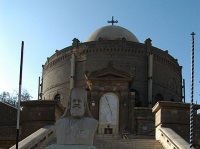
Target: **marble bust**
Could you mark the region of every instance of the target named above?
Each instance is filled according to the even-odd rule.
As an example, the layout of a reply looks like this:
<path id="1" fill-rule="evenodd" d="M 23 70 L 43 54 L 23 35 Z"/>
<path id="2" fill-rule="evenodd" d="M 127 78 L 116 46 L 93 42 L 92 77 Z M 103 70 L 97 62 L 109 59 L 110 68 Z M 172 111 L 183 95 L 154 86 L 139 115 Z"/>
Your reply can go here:
<path id="1" fill-rule="evenodd" d="M 89 111 L 88 105 L 87 102 L 87 93 L 84 89 L 78 88 L 73 88 L 70 93 L 70 99 L 67 107 L 63 116 L 56 123 L 56 130 L 57 144 L 64 144 L 93 145 L 93 141 L 94 135 L 97 129 L 98 123 L 98 121 L 93 118 L 92 117 Z"/>

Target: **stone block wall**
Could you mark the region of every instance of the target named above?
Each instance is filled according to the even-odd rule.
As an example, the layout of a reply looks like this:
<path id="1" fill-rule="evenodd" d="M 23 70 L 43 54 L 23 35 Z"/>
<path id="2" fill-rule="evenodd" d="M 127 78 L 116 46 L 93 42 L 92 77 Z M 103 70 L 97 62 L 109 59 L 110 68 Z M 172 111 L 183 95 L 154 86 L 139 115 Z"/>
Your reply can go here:
<path id="1" fill-rule="evenodd" d="M 17 108 L 11 106 L 5 103 L 0 102 L 0 148 L 7 148 L 15 144 L 16 140 L 16 133 L 17 117 Z"/>
<path id="2" fill-rule="evenodd" d="M 17 114 L 17 108 L 9 105 L 5 103 L 0 102 L 0 117 L 1 121 L 0 122 L 0 126 L 16 126 Z"/>
<path id="3" fill-rule="evenodd" d="M 86 86 L 85 71 L 91 73 L 106 67 L 108 62 L 112 61 L 115 68 L 132 73 L 136 76 L 133 77 L 134 80 L 130 87 L 138 91 L 140 95 L 141 103 L 143 107 L 148 107 L 148 102 L 147 98 L 148 92 L 147 88 L 148 78 L 148 56 L 150 52 L 154 55 L 153 66 L 153 100 L 157 94 L 162 94 L 163 100 L 167 100 L 182 101 L 182 76 L 181 72 L 182 68 L 178 63 L 179 62 L 175 59 L 167 52 L 152 46 L 148 46 L 142 43 L 129 42 L 127 41 L 121 45 L 119 41 L 107 41 L 101 42 L 97 41 L 93 42 L 81 43 L 76 48 L 75 57 L 76 61 L 75 72 L 75 87 L 82 87 Z M 43 99 L 52 100 L 57 93 L 62 94 L 62 104 L 65 108 L 67 106 L 69 94 L 69 85 L 71 66 L 70 64 L 71 54 L 74 47 L 70 46 L 63 49 L 57 51 L 49 58 L 47 58 L 47 62 L 43 66 Z"/>
<path id="4" fill-rule="evenodd" d="M 135 135 L 150 136 L 154 136 L 155 134 L 155 127 L 154 123 L 155 119 L 154 118 L 154 114 L 152 113 L 150 108 L 135 107 L 134 109 L 135 119 L 134 127 L 135 129 Z"/>
<path id="5" fill-rule="evenodd" d="M 195 130 L 196 129 L 195 135 L 194 139 L 195 138 L 196 145 L 197 143 L 199 148 L 200 149 L 200 113 L 196 115 L 195 124 L 196 122 L 195 128 L 196 126 Z"/>
<path id="6" fill-rule="evenodd" d="M 46 125 L 54 125 L 55 121 L 59 118 L 60 118 L 64 111 L 64 109 L 60 104 L 58 101 L 23 101 L 25 102 L 21 102 L 21 107 L 22 105 L 23 109 L 21 113 L 21 128 L 22 126 L 21 135 L 21 139 L 22 139 L 28 136 L 37 130 Z"/>

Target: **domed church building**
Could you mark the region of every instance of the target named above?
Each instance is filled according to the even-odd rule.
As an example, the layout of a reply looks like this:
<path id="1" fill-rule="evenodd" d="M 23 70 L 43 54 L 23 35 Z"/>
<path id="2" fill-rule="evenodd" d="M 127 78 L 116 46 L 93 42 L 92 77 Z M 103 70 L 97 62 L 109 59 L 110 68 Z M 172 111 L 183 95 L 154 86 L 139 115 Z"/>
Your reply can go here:
<path id="1" fill-rule="evenodd" d="M 52 56 L 48 57 L 46 62 L 43 66 L 43 70 L 41 87 L 41 91 L 40 95 L 42 100 L 59 100 L 63 107 L 67 107 L 69 97 L 70 89 L 77 87 L 85 88 L 88 92 L 88 103 L 92 116 L 99 121 L 98 133 L 103 134 L 107 133 L 112 134 L 117 134 L 121 132 L 150 132 L 150 130 L 154 129 L 154 120 L 150 121 L 147 116 L 154 117 L 150 109 L 159 101 L 171 101 L 182 102 L 182 68 L 178 63 L 177 59 L 171 56 L 168 52 L 153 46 L 152 46 L 150 37 L 143 42 L 140 42 L 132 32 L 122 26 L 113 25 L 114 21 L 112 20 L 112 25 L 105 26 L 98 29 L 88 36 L 87 40 L 85 42 L 81 42 L 76 38 L 73 39 L 72 45 L 56 51 Z M 140 124 L 142 125 L 136 128 L 135 124 Z"/>

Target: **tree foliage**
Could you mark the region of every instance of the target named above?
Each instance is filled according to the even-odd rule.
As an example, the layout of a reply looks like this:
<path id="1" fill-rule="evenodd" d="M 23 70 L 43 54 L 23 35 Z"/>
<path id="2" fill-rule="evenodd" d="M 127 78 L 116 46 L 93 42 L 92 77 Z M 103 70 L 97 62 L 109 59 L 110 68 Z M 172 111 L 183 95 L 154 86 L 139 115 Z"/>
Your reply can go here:
<path id="1" fill-rule="evenodd" d="M 15 91 L 12 93 L 4 91 L 0 94 L 0 102 L 3 102 L 13 106 L 17 107 L 18 100 L 18 96 L 20 94 L 16 91 Z M 21 92 L 21 101 L 24 101 L 31 100 L 32 97 L 26 89 L 23 89 Z"/>

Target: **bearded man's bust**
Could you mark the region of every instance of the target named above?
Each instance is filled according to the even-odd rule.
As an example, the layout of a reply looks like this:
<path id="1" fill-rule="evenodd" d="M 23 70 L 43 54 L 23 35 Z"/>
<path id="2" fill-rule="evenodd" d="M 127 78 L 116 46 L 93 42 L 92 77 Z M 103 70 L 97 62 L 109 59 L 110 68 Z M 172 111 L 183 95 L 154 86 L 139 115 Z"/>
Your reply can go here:
<path id="1" fill-rule="evenodd" d="M 61 119 L 56 123 L 57 144 L 80 144 L 89 145 L 93 145 L 93 140 L 94 136 L 97 126 L 97 121 L 91 118 L 85 117 L 84 117 L 79 120 L 75 120 L 71 118 L 67 118 Z"/>
<path id="2" fill-rule="evenodd" d="M 56 123 L 56 130 L 57 144 L 76 144 L 89 145 L 93 145 L 93 141 L 94 135 L 97 129 L 98 123 L 98 121 L 93 118 L 90 114 L 87 103 L 87 92 L 83 89 L 77 88 L 75 88 L 71 90 L 70 96 L 70 100 L 64 114 L 61 119 L 59 119 Z"/>

